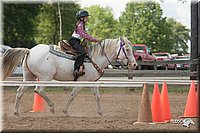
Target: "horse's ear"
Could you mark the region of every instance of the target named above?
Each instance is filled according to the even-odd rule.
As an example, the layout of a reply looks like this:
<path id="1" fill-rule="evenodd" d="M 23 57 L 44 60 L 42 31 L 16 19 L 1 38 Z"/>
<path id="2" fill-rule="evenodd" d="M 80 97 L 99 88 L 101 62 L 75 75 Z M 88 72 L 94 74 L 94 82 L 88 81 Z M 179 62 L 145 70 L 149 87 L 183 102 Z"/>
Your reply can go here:
<path id="1" fill-rule="evenodd" d="M 123 36 L 119 38 L 122 43 L 124 44 L 125 43 L 124 38 L 124 36 Z"/>
<path id="2" fill-rule="evenodd" d="M 121 38 L 120 36 L 120 40 L 125 40 L 126 38 L 124 34 Z"/>
<path id="3" fill-rule="evenodd" d="M 126 40 L 127 40 L 126 36 L 124 35 L 123 34 L 123 39 Z"/>

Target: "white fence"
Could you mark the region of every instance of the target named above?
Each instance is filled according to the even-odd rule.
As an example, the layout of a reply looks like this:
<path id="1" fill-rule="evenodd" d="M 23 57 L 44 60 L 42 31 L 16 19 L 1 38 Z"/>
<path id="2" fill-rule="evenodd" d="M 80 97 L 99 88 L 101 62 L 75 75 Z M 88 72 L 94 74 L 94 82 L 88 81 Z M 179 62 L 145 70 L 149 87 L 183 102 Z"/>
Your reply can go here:
<path id="1" fill-rule="evenodd" d="M 63 82 L 59 81 L 24 81 L 0 81 L 0 85 L 3 87 L 4 86 L 48 86 L 65 87 L 73 87 L 77 86 L 82 87 L 107 87 L 120 88 L 124 87 L 126 88 L 143 87 L 144 82 L 145 83 L 149 84 L 153 84 L 156 82 L 158 82 L 158 84 L 162 84 L 164 81 L 168 84 L 177 85 L 189 85 L 191 84 L 191 80 L 155 80 L 143 81 L 123 80 L 115 80 L 111 81 L 95 81 L 97 82 L 80 81 L 76 82 L 72 81 Z M 197 83 L 197 81 L 194 82 Z"/>

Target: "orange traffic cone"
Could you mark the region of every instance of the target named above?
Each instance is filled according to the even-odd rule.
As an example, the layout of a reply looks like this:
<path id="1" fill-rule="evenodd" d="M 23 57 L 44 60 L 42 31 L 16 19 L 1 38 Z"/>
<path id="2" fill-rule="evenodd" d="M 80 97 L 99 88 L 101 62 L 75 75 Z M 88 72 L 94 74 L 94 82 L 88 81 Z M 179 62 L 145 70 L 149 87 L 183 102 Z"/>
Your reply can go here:
<path id="1" fill-rule="evenodd" d="M 195 83 L 193 80 L 191 83 L 189 92 L 186 105 L 185 109 L 184 116 L 181 117 L 197 117 L 197 99 L 195 91 Z"/>
<path id="2" fill-rule="evenodd" d="M 145 82 L 143 89 L 141 101 L 140 106 L 138 117 L 137 123 L 136 121 L 134 124 L 141 123 L 148 123 L 152 122 L 152 118 L 151 107 L 150 101 L 149 94 L 148 90 L 146 86 L 146 84 Z"/>
<path id="3" fill-rule="evenodd" d="M 164 121 L 169 121 L 171 119 L 170 106 L 168 95 L 168 91 L 166 82 L 163 82 L 161 96 L 161 102 L 162 106 L 163 116 Z"/>
<path id="4" fill-rule="evenodd" d="M 152 116 L 153 122 L 164 122 L 162 108 L 161 102 L 159 89 L 157 81 L 154 85 L 154 89 L 153 93 L 151 106 L 152 112 Z"/>
<path id="5" fill-rule="evenodd" d="M 40 95 L 35 92 L 34 95 L 34 101 L 33 106 L 33 110 L 29 111 L 32 112 L 43 112 L 44 110 L 44 100 Z M 39 79 L 36 80 L 39 81 Z"/>
<path id="6" fill-rule="evenodd" d="M 44 110 L 44 100 L 41 96 L 36 93 L 34 93 L 34 97 L 33 110 L 29 112 L 43 112 Z"/>

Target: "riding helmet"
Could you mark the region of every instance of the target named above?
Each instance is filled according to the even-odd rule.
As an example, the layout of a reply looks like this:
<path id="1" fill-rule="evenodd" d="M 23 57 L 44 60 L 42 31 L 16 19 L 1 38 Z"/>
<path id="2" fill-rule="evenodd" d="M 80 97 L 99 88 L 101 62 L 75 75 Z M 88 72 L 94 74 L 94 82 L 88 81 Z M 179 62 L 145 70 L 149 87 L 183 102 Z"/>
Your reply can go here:
<path id="1" fill-rule="evenodd" d="M 79 10 L 76 14 L 76 17 L 78 21 L 81 17 L 85 17 L 89 16 L 89 13 L 87 11 L 83 10 Z"/>

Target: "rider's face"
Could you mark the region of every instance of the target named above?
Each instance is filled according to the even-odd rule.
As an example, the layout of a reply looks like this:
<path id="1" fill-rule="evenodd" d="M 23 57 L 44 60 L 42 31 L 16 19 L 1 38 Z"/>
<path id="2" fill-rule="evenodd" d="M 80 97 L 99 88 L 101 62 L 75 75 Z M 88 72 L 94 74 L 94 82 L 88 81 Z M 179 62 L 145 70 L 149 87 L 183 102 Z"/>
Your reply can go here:
<path id="1" fill-rule="evenodd" d="M 83 19 L 85 23 L 89 20 L 89 19 L 88 15 L 87 17 L 84 17 Z"/>

